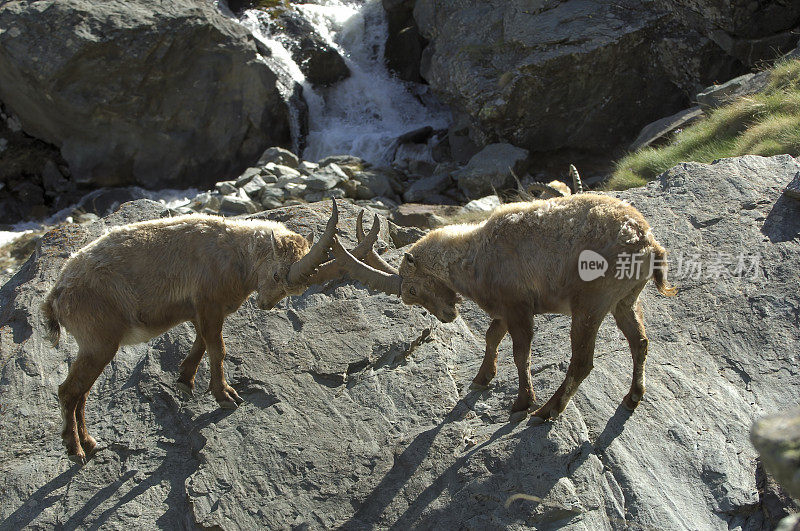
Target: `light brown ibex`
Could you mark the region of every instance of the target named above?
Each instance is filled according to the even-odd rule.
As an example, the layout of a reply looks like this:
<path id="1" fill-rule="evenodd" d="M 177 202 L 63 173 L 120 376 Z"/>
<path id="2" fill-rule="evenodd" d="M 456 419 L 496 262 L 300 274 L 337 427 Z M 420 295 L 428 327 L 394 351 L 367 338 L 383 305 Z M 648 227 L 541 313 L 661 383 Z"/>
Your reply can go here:
<path id="1" fill-rule="evenodd" d="M 81 249 L 66 261 L 58 279 L 42 306 L 50 341 L 57 346 L 61 325 L 75 338 L 80 350 L 58 392 L 64 422 L 62 436 L 69 458 L 81 463 L 96 450 L 96 442 L 86 429 L 84 409 L 89 390 L 121 345 L 144 342 L 183 322 L 191 321 L 196 329 L 196 338 L 190 352 L 180 365 L 178 388 L 191 395 L 198 365 L 207 350 L 210 362 L 210 391 L 222 408 L 235 408 L 242 400 L 226 381 L 223 368 L 225 349 L 222 334 L 223 322 L 227 315 L 237 310 L 250 294 L 257 290 L 257 305 L 263 309 L 270 309 L 288 295 L 300 293 L 322 276 L 317 267 L 325 261 L 336 232 L 338 210 L 334 200 L 325 232 L 317 243 L 312 245 L 313 234 L 307 239 L 277 222 L 265 220 L 231 220 L 215 216 L 193 215 L 139 222 L 114 229 Z M 335 270 L 329 265 L 326 269 L 329 279 Z M 358 247 L 355 251 L 362 258 L 364 254 Z"/>
<path id="2" fill-rule="evenodd" d="M 662 294 L 673 295 L 676 290 L 667 284 L 666 251 L 655 239 L 646 220 L 634 207 L 613 197 L 589 193 L 503 205 L 495 210 L 487 220 L 477 224 L 448 226 L 432 231 L 412 246 L 402 260 L 399 271 L 388 265 L 361 263 L 335 241 L 332 250 L 336 260 L 354 278 L 375 289 L 400 296 L 406 304 L 420 304 L 443 322 L 453 321 L 458 315 L 456 306 L 461 294 L 472 299 L 494 319 L 486 334 L 486 350 L 482 365 L 472 384 L 474 388 L 485 389 L 497 373 L 497 347 L 507 332 L 512 336 L 514 358 L 519 377 L 519 393 L 511 409 L 513 420 L 521 420 L 535 403 L 530 371 L 530 353 L 535 313 L 560 313 L 572 316 L 571 336 L 572 356 L 565 380 L 551 398 L 532 414 L 541 419 L 552 418 L 562 412 L 592 368 L 596 334 L 605 315 L 610 311 L 629 343 L 633 358 L 633 382 L 622 403 L 631 410 L 637 406 L 645 391 L 644 368 L 648 345 L 639 298 L 640 293 L 651 277 Z M 606 274 L 584 280 L 579 269 L 584 251 L 609 266 Z M 629 272 L 611 272 L 612 266 L 628 263 L 639 264 Z"/>

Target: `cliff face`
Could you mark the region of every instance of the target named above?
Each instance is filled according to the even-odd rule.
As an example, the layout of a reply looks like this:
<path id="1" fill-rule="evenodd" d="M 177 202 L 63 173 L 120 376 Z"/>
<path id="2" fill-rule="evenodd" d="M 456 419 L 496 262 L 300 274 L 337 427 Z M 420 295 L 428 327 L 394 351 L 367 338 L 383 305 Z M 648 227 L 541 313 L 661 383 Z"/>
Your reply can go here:
<path id="1" fill-rule="evenodd" d="M 209 184 L 226 175 L 234 175 L 254 162 L 268 145 L 290 145 L 289 109 L 279 87 L 289 81 L 257 59 L 255 43 L 242 27 L 221 14 L 209 1 L 181 0 L 166 4 L 149 0 L 87 2 L 83 0 L 50 1 L 5 3 L 0 10 L 0 99 L 18 119 L 27 134 L 58 147 L 74 181 L 80 184 L 105 185 L 183 186 Z"/>
<path id="2" fill-rule="evenodd" d="M 651 286 L 642 294 L 650 346 L 645 399 L 632 415 L 619 405 L 631 378 L 630 351 L 609 317 L 599 332 L 593 371 L 561 417 L 546 425 L 507 424 L 508 410 L 518 387 L 508 338 L 502 343 L 498 378 L 492 390 L 477 394 L 467 389 L 481 362 L 487 318 L 472 305 L 464 306 L 463 317 L 446 326 L 393 298 L 343 282 L 314 288 L 271 313 L 259 311 L 249 301 L 225 323 L 228 380 L 246 401 L 237 411 L 221 411 L 208 394 L 185 400 L 175 389 L 178 364 L 192 347 L 192 326 L 182 325 L 147 344 L 123 347 L 95 384 L 87 405 L 88 423 L 102 450 L 83 468 L 72 467 L 61 446 L 56 390 L 75 354 L 75 342 L 66 334 L 57 350 L 46 344 L 38 306 L 67 256 L 111 226 L 162 215 L 162 206 L 146 201 L 128 203 L 106 219 L 48 234 L 30 261 L 0 291 L 0 411 L 2 495 L 0 499 L 0 528 L 93 526 L 262 528 L 313 527 L 513 527 L 611 529 L 629 526 L 647 529 L 762 529 L 775 527 L 766 492 L 757 481 L 756 453 L 747 439 L 752 420 L 795 403 L 800 391 L 798 374 L 800 225 L 797 203 L 780 195 L 800 168 L 800 163 L 788 156 L 727 159 L 712 165 L 681 164 L 644 188 L 619 194 L 643 212 L 672 259 L 671 277 L 681 290 L 675 298 L 660 297 Z M 541 315 L 533 347 L 532 372 L 538 397 L 546 399 L 562 381 L 569 357 L 569 318 Z M 267 215 L 301 232 L 324 227 L 326 203 L 271 210 Z M 350 246 L 356 209 L 342 202 L 341 233 Z M 203 389 L 208 379 L 207 363 L 202 362 L 196 389 Z M 386 257 L 396 263 L 402 250 L 391 248 Z"/>
<path id="3" fill-rule="evenodd" d="M 695 95 L 706 86 L 725 81 L 762 62 L 792 49 L 797 43 L 800 8 L 792 2 L 683 1 L 678 0 L 599 2 L 593 0 L 545 1 L 466 1 L 417 0 L 413 7 L 414 25 L 403 29 L 417 29 L 428 42 L 420 58 L 420 74 L 453 109 L 458 118 L 450 135 L 459 136 L 467 123 L 469 138 L 479 146 L 500 140 L 530 150 L 534 159 L 537 153 L 562 150 L 589 155 L 624 149 L 645 124 L 694 105 Z M 394 41 L 398 47 L 406 46 L 398 33 Z M 403 14 L 404 3 L 390 12 Z M 414 57 L 412 45 L 405 57 Z"/>

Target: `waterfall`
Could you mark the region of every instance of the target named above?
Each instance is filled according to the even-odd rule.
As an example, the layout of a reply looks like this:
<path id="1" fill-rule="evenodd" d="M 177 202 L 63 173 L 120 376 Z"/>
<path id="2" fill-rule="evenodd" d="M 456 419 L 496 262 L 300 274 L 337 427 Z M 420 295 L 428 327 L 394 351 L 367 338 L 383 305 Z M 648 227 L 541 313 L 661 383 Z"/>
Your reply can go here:
<path id="1" fill-rule="evenodd" d="M 390 164 L 395 157 L 396 139 L 404 133 L 426 126 L 441 130 L 449 125 L 450 113 L 429 91 L 426 86 L 402 81 L 393 76 L 385 66 L 384 51 L 388 28 L 385 12 L 379 0 L 320 0 L 316 3 L 292 5 L 344 59 L 351 73 L 349 77 L 330 87 L 314 87 L 307 81 L 289 53 L 281 43 L 279 35 L 271 35 L 263 19 L 270 15 L 256 10 L 247 10 L 241 20 L 271 52 L 272 64 L 279 62 L 282 70 L 303 87 L 303 94 L 308 110 L 308 131 L 302 156 L 306 160 L 315 161 L 329 155 L 348 154 L 358 156 L 374 164 Z M 430 159 L 430 150 L 414 155 L 419 158 Z M 292 134 L 299 134 L 300 128 L 295 126 Z"/>

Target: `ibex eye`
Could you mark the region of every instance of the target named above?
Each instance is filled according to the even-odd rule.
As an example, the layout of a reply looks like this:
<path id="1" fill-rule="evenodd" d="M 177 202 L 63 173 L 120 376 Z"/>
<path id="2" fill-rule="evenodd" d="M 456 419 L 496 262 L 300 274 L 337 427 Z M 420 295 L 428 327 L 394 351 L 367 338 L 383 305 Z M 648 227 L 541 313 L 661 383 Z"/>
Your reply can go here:
<path id="1" fill-rule="evenodd" d="M 273 276 L 273 277 L 276 283 L 280 281 L 280 277 L 278 272 L 275 272 Z"/>
<path id="2" fill-rule="evenodd" d="M 414 296 L 418 295 L 417 294 L 416 288 L 412 286 L 412 287 L 409 288 L 409 291 L 410 295 Z"/>

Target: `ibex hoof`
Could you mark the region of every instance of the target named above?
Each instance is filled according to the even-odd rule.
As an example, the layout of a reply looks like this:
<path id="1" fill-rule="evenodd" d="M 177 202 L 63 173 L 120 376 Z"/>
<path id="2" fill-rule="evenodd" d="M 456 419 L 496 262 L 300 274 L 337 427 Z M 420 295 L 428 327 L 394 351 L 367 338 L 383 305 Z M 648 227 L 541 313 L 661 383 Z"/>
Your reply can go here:
<path id="1" fill-rule="evenodd" d="M 233 400 L 227 400 L 223 401 L 218 401 L 220 408 L 225 409 L 237 409 L 238 407 L 238 403 Z"/>
<path id="2" fill-rule="evenodd" d="M 483 385 L 485 384 L 480 384 L 473 382 L 472 382 L 469 387 L 470 390 L 477 391 L 482 391 L 486 390 L 490 388 L 489 384 Z"/>
<path id="3" fill-rule="evenodd" d="M 539 416 L 533 415 L 532 415 L 531 419 L 529 423 L 529 424 L 534 426 L 544 424 L 547 420 Z"/>
<path id="4" fill-rule="evenodd" d="M 522 410 L 524 411 L 519 411 L 513 412 L 510 414 L 509 421 L 511 423 L 517 423 L 523 421 L 528 415 L 528 411 L 526 410 Z"/>
<path id="5" fill-rule="evenodd" d="M 85 456 L 77 454 L 73 454 L 68 456 L 69 460 L 81 466 L 85 466 L 86 460 Z"/>
<path id="6" fill-rule="evenodd" d="M 625 408 L 633 412 L 639 404 L 642 397 L 635 395 L 629 394 L 624 397 L 622 404 Z M 634 400 L 635 397 L 639 400 Z"/>
<path id="7" fill-rule="evenodd" d="M 188 397 L 193 397 L 193 390 L 188 384 L 178 381 L 176 387 L 177 385 L 177 388 L 180 392 Z"/>

